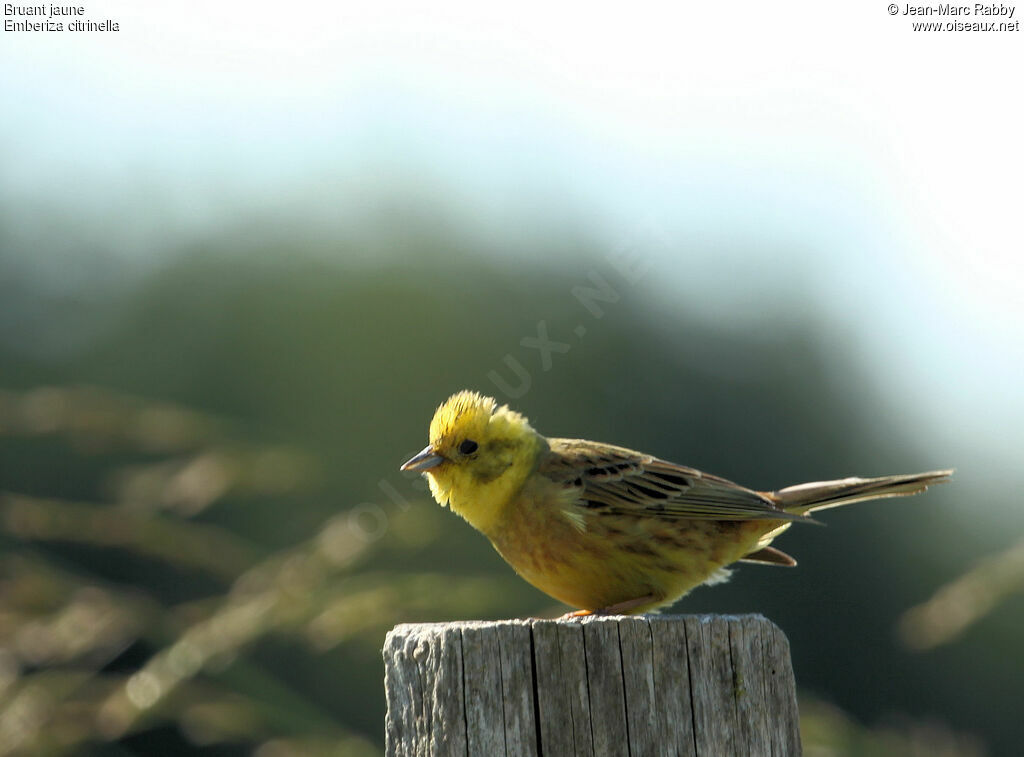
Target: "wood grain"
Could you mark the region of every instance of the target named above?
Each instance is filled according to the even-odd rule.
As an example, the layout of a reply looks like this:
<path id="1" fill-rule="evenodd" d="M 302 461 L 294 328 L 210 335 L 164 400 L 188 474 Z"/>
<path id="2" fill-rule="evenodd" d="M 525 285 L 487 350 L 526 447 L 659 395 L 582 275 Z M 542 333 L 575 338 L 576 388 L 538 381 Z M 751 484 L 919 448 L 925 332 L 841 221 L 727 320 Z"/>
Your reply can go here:
<path id="1" fill-rule="evenodd" d="M 778 757 L 800 754 L 795 686 L 787 639 L 776 626 L 761 616 L 651 616 L 596 617 L 570 620 L 521 620 L 399 625 L 388 634 L 383 651 L 387 700 L 386 753 L 391 757 L 447 755 L 531 757 L 573 755 L 689 755 L 696 757 L 731 755 Z"/>

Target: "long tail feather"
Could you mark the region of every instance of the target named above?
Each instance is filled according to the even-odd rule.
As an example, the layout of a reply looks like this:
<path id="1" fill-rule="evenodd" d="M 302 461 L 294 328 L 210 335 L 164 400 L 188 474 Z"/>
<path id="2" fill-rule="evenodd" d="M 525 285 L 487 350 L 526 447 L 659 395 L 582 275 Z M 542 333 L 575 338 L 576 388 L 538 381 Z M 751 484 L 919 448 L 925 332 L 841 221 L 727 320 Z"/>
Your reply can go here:
<path id="1" fill-rule="evenodd" d="M 785 488 L 772 493 L 772 497 L 788 512 L 801 515 L 819 510 L 845 505 L 860 501 L 888 497 L 913 495 L 925 491 L 929 485 L 948 482 L 954 470 L 942 470 L 915 474 L 885 476 L 876 478 L 849 478 L 831 481 L 807 483 Z"/>

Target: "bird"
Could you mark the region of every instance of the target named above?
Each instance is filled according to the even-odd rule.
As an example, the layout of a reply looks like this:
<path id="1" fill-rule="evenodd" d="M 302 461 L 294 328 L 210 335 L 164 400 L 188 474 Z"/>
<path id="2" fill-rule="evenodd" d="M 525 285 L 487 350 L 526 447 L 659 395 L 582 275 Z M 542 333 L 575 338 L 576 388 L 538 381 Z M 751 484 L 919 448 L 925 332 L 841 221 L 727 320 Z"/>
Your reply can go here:
<path id="1" fill-rule="evenodd" d="M 576 610 L 566 616 L 645 613 L 669 606 L 697 586 L 727 580 L 730 566 L 737 561 L 795 567 L 795 559 L 770 544 L 794 523 L 817 522 L 810 513 L 865 500 L 918 494 L 931 485 L 950 480 L 952 469 L 870 478 L 855 477 L 801 484 L 774 491 L 757 491 L 707 473 L 623 447 L 581 439 L 547 438 L 534 430 L 525 416 L 476 391 L 462 390 L 439 405 L 429 426 L 429 445 L 402 465 L 400 470 L 424 473 L 434 499 L 480 531 L 520 576 L 535 587 Z"/>

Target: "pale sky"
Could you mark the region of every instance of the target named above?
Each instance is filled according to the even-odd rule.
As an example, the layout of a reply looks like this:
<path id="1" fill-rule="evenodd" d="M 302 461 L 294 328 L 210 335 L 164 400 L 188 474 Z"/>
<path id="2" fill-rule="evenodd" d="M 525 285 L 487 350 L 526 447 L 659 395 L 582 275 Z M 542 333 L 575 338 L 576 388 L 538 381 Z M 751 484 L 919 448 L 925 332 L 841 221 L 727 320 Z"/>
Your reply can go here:
<path id="1" fill-rule="evenodd" d="M 306 213 L 313 221 L 360 214 L 359 196 L 410 180 L 438 187 L 468 223 L 497 238 L 542 213 L 547 221 L 561 213 L 599 238 L 619 239 L 649 219 L 686 244 L 687 261 L 673 248 L 663 251 L 666 286 L 677 276 L 711 312 L 732 313 L 768 280 L 783 298 L 808 286 L 857 336 L 857 351 L 870 350 L 903 366 L 895 396 L 927 395 L 949 415 L 918 410 L 937 438 L 962 446 L 991 445 L 1006 461 L 1018 461 L 1024 438 L 1024 372 L 1021 217 L 1024 117 L 1021 112 L 1022 32 L 913 32 L 908 16 L 890 16 L 884 3 L 641 3 L 604 10 L 589 4 L 375 3 L 134 2 L 99 0 L 86 4 L 86 18 L 119 22 L 119 33 L 4 33 L 0 39 L 0 157 L 4 166 L 0 187 L 8 200 L 76 207 L 105 219 L 137 216 L 157 196 L 167 218 L 151 228 L 137 218 L 130 230 L 131 254 L 150 254 L 170 221 L 193 233 L 242 211 Z M 743 250 L 724 272 L 723 247 Z"/>

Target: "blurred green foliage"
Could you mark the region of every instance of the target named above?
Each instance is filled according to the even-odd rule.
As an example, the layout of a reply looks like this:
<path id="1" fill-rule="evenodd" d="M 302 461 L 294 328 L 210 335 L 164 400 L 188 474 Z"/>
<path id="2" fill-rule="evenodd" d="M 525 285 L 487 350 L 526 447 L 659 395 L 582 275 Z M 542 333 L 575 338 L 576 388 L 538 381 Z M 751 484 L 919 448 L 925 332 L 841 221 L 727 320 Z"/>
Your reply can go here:
<path id="1" fill-rule="evenodd" d="M 475 254 L 470 239 L 429 226 L 401 238 L 375 263 L 357 245 L 283 233 L 214 237 L 148 271 L 112 259 L 55 287 L 25 262 L 22 236 L 0 258 L 0 293 L 5 296 L 0 351 L 0 755 L 251 754 L 270 756 L 377 753 L 381 747 L 383 704 L 379 650 L 385 631 L 395 622 L 558 613 L 564 611 L 513 575 L 481 536 L 428 500 L 421 482 L 397 472 L 398 463 L 424 445 L 431 411 L 452 391 L 472 387 L 511 403 L 546 434 L 601 439 L 639 448 L 764 489 L 841 475 L 907 472 L 958 464 L 933 457 L 869 375 L 848 334 L 810 306 L 775 302 L 766 291 L 758 319 L 721 322 L 688 307 L 686 287 L 666 292 L 654 268 L 630 281 L 602 248 L 568 236 L 523 264 Z M 779 544 L 802 562 L 796 571 L 743 566 L 727 586 L 695 591 L 676 611 L 762 612 L 790 637 L 798 682 L 853 715 L 808 697 L 804 725 L 809 754 L 1012 754 L 1019 728 L 1005 700 L 1024 677 L 1015 625 L 1024 620 L 1019 609 L 954 645 L 917 656 L 900 645 L 893 631 L 900 613 L 930 594 L 983 547 L 943 516 L 965 502 L 954 484 L 909 501 L 884 501 L 826 515 L 830 528 L 792 529 Z M 528 345 L 541 331 L 560 346 L 547 356 Z M 530 378 L 520 397 L 503 396 L 499 386 L 524 384 L 512 366 Z M 626 249 L 641 271 L 646 240 L 638 239 Z M 987 497 L 1007 497 L 995 481 Z"/>

